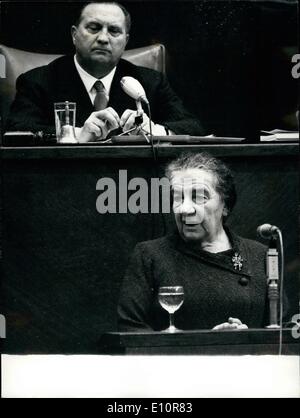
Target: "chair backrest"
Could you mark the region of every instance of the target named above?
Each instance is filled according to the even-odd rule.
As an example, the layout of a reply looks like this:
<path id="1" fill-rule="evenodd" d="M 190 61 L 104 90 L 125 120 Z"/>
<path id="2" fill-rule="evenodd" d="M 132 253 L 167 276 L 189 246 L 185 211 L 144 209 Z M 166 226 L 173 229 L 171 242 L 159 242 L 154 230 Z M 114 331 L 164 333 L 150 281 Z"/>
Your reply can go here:
<path id="1" fill-rule="evenodd" d="M 31 69 L 45 65 L 62 55 L 56 54 L 44 54 L 29 52 L 5 46 L 0 44 L 0 114 L 4 124 L 8 114 L 10 106 L 15 96 L 15 91 L 16 80 L 20 74 L 24 73 Z M 134 64 L 157 70 L 158 71 L 165 73 L 165 47 L 161 44 L 157 44 L 148 46 L 124 51 L 123 58 Z"/>

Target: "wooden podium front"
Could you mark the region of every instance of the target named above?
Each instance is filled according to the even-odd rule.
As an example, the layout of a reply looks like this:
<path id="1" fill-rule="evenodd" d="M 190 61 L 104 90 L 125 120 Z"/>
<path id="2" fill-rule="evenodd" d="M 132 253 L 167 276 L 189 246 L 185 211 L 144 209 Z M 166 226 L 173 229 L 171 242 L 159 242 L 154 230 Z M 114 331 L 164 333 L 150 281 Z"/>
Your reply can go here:
<path id="1" fill-rule="evenodd" d="M 164 332 L 146 332 L 122 333 L 112 332 L 103 334 L 100 339 L 100 354 L 163 355 L 187 355 L 191 354 L 214 355 L 275 355 L 279 353 L 279 330 L 265 329 L 247 329 L 249 330 L 231 331 L 214 331 L 206 330 L 184 331 L 171 334 Z M 293 337 L 292 329 L 284 329 L 282 335 L 282 354 L 287 355 L 300 355 L 300 340 Z"/>

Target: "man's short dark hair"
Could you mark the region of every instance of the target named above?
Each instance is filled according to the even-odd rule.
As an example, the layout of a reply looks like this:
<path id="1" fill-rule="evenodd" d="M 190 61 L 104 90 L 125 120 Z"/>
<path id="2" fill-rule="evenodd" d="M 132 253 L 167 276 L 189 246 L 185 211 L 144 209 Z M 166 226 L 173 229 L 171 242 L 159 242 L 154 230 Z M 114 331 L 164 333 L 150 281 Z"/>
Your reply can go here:
<path id="1" fill-rule="evenodd" d="M 171 181 L 174 172 L 187 169 L 201 169 L 213 173 L 216 177 L 217 180 L 216 189 L 222 198 L 229 214 L 232 210 L 236 202 L 236 191 L 233 174 L 227 165 L 219 159 L 212 156 L 208 153 L 203 152 L 201 153 L 184 153 L 176 159 L 169 163 L 166 168 L 166 175 L 169 179 Z"/>
<path id="2" fill-rule="evenodd" d="M 130 14 L 124 6 L 117 2 L 111 1 L 113 2 L 102 0 L 104 1 L 92 1 L 84 3 L 81 7 L 77 15 L 77 17 L 75 21 L 75 27 L 79 25 L 82 19 L 82 14 L 84 10 L 88 5 L 93 4 L 107 4 L 114 5 L 120 8 L 122 11 L 125 17 L 125 25 L 126 33 L 129 33 L 131 28 L 131 18 Z"/>

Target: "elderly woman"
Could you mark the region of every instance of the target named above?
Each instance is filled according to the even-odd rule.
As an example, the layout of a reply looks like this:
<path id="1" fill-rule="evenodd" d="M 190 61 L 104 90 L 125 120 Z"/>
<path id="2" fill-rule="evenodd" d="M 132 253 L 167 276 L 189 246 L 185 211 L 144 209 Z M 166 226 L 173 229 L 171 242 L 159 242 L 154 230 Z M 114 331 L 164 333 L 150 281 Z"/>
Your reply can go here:
<path id="1" fill-rule="evenodd" d="M 168 325 L 168 314 L 158 303 L 158 289 L 162 286 L 184 286 L 184 303 L 175 314 L 175 325 L 182 330 L 201 329 L 237 329 L 251 327 L 261 327 L 265 324 L 266 312 L 266 292 L 265 259 L 266 247 L 257 242 L 239 237 L 223 225 L 236 202 L 236 192 L 232 174 L 225 164 L 205 153 L 185 154 L 167 166 L 166 174 L 170 181 L 173 199 L 173 208 L 177 228 L 176 232 L 159 239 L 140 243 L 136 246 L 123 282 L 118 309 L 119 327 L 121 331 L 154 330 L 164 330 Z"/>

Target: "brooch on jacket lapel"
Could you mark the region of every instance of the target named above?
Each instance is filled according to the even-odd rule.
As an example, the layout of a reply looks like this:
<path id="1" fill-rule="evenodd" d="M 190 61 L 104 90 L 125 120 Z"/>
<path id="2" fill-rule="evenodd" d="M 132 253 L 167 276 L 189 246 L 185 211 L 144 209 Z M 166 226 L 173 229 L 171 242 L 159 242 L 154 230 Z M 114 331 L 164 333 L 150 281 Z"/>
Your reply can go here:
<path id="1" fill-rule="evenodd" d="M 237 253 L 234 253 L 234 256 L 232 258 L 232 262 L 235 270 L 239 270 L 240 271 L 242 269 L 243 265 L 243 259 L 241 255 Z"/>

